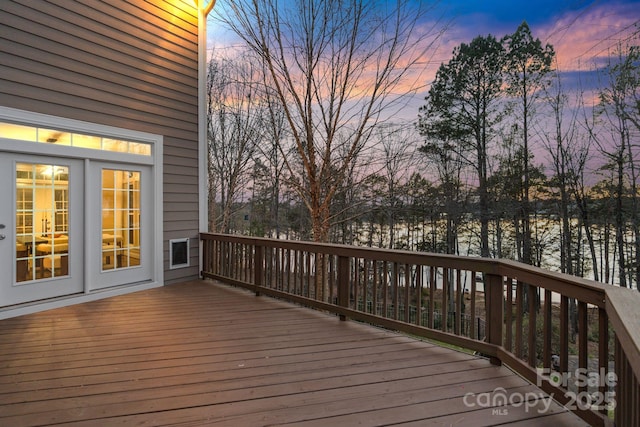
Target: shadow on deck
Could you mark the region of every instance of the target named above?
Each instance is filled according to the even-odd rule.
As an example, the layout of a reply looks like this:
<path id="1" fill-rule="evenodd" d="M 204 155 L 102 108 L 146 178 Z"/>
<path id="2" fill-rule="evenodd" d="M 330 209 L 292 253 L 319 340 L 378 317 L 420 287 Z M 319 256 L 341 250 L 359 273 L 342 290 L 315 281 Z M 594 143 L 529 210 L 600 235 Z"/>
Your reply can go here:
<path id="1" fill-rule="evenodd" d="M 301 426 L 401 425 L 410 426 L 440 425 L 465 426 L 513 425 L 524 426 L 572 426 L 586 424 L 507 368 L 491 365 L 487 360 L 353 321 L 341 322 L 335 316 L 236 289 L 211 281 L 194 281 L 0 321 L 0 426 L 72 425 L 85 426 L 145 425 L 234 426 L 292 425 Z"/>

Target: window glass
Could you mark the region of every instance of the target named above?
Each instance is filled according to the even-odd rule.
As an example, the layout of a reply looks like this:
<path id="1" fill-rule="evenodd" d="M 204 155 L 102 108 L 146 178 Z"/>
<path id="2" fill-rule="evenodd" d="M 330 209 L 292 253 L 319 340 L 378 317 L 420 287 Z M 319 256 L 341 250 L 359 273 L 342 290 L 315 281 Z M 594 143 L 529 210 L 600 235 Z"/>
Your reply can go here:
<path id="1" fill-rule="evenodd" d="M 55 129 L 41 128 L 10 123 L 0 122 L 0 138 L 13 139 L 17 140 L 76 147 L 115 152 L 134 154 L 138 155 L 151 156 L 151 144 L 147 143 L 121 140 L 85 134 L 72 133 Z"/>
<path id="2" fill-rule="evenodd" d="M 140 172 L 123 170 L 103 169 L 102 176 L 102 270 L 113 270 L 140 265 Z"/>
<path id="3" fill-rule="evenodd" d="M 3 123 L 0 127 L 0 137 L 2 138 L 22 140 L 31 141 L 35 141 L 37 138 L 37 129 L 33 127 L 14 124 L 8 123 Z"/>
<path id="4" fill-rule="evenodd" d="M 71 145 L 71 134 L 67 132 L 57 131 L 59 130 L 39 128 L 37 130 L 37 142 L 50 144 L 63 145 L 67 146 Z"/>
<path id="5" fill-rule="evenodd" d="M 20 282 L 68 275 L 69 231 L 68 213 L 69 207 L 69 170 L 67 166 L 47 164 L 37 164 L 17 163 L 16 168 L 16 282 Z"/>
<path id="6" fill-rule="evenodd" d="M 102 138 L 95 136 L 79 134 L 73 134 L 72 139 L 72 145 L 75 147 L 87 148 L 92 149 L 102 149 L 101 142 Z"/>
<path id="7" fill-rule="evenodd" d="M 128 147 L 129 143 L 126 141 L 117 140 L 109 139 L 105 139 L 104 138 L 103 143 L 104 144 L 103 149 L 108 151 L 121 152 L 125 153 L 128 152 Z"/>

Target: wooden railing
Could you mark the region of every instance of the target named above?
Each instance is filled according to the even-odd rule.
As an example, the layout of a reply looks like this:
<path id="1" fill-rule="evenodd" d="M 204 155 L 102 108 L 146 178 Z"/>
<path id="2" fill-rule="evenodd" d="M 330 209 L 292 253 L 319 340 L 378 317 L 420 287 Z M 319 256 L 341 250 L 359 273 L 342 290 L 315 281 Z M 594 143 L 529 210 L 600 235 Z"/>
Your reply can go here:
<path id="1" fill-rule="evenodd" d="M 439 341 L 485 355 L 494 364 L 505 364 L 576 413 L 591 425 L 609 425 L 612 415 L 617 426 L 640 426 L 640 293 L 567 275 L 551 272 L 512 261 L 348 246 L 203 233 L 203 276 L 247 288 L 258 294 L 265 294 L 335 313 L 343 319 L 349 318 Z"/>

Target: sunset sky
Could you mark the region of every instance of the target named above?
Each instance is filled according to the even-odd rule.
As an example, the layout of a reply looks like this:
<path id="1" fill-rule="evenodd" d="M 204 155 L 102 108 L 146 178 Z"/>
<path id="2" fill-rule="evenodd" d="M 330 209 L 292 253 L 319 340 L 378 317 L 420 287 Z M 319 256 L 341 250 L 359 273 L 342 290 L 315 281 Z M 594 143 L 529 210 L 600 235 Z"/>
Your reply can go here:
<path id="1" fill-rule="evenodd" d="M 523 1 L 495 0 L 481 1 L 449 0 L 442 6 L 453 19 L 451 30 L 446 35 L 443 55 L 461 42 L 470 40 L 477 35 L 490 33 L 498 37 L 514 31 L 523 20 L 527 21 L 535 37 L 554 46 L 561 68 L 566 71 L 583 68 L 596 57 L 605 57 L 608 48 L 627 37 L 634 28 L 634 24 L 640 20 L 640 1 L 541 0 Z M 450 45 L 450 49 L 445 49 L 445 45 Z"/>
<path id="2" fill-rule="evenodd" d="M 441 17 L 441 24 L 448 27 L 431 59 L 429 68 L 423 75 L 425 80 L 425 91 L 414 96 L 407 106 L 414 118 L 440 63 L 448 61 L 454 48 L 461 43 L 471 41 L 475 36 L 491 34 L 498 38 L 515 31 L 523 20 L 527 21 L 535 37 L 554 46 L 559 69 L 564 73 L 566 88 L 576 88 L 579 80 L 583 88 L 595 87 L 594 70 L 606 63 L 606 59 L 611 50 L 620 42 L 628 41 L 640 45 L 640 39 L 629 40 L 630 35 L 637 27 L 640 16 L 640 0 L 621 0 L 617 1 L 597 0 L 532 0 L 528 1 L 508 0 L 445 0 L 435 3 L 435 9 L 428 17 Z M 208 28 L 208 47 L 232 49 L 238 42 L 230 32 L 222 29 L 211 21 Z"/>
<path id="3" fill-rule="evenodd" d="M 640 38 L 629 39 L 632 32 L 639 30 L 640 12 L 640 0 L 607 1 L 603 0 L 542 0 L 520 1 L 498 0 L 450 0 L 442 3 L 442 8 L 446 11 L 446 15 L 452 19 L 450 28 L 444 35 L 437 57 L 437 62 L 449 60 L 454 47 L 463 42 L 468 42 L 478 35 L 492 34 L 498 38 L 515 31 L 520 23 L 525 19 L 530 27 L 534 36 L 544 43 L 550 43 L 555 49 L 558 68 L 563 74 L 565 88 L 571 89 L 580 86 L 588 91 L 596 87 L 597 83 L 595 70 L 605 65 L 609 54 L 621 42 L 630 42 L 636 45 L 640 44 Z"/>

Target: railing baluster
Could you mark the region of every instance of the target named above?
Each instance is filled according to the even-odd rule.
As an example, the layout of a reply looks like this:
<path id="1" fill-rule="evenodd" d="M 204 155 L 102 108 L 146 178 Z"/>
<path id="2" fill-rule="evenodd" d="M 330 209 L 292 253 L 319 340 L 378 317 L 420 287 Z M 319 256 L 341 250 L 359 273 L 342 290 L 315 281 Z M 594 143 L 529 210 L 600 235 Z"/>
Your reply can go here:
<path id="1" fill-rule="evenodd" d="M 371 282 L 369 273 L 370 271 L 370 267 L 371 260 L 365 258 L 364 261 L 363 284 L 363 297 L 364 311 L 371 314 L 371 311 L 368 304 L 370 301 L 369 297 L 370 293 L 370 282 Z"/>
<path id="2" fill-rule="evenodd" d="M 238 247 L 237 243 L 232 243 L 230 260 L 231 264 L 230 273 L 232 278 L 237 279 L 237 263 L 233 262 L 234 258 L 235 260 L 237 256 L 237 247 Z"/>
<path id="3" fill-rule="evenodd" d="M 239 252 L 237 262 L 236 260 L 237 270 L 237 276 L 238 280 L 242 281 L 246 281 L 245 278 L 245 274 L 244 261 L 246 254 L 246 245 L 241 243 L 238 243 Z"/>
<path id="4" fill-rule="evenodd" d="M 226 242 L 220 242 L 220 246 L 218 252 L 217 250 L 218 256 L 218 274 L 223 275 L 225 275 L 225 261 L 226 257 L 225 252 L 226 246 Z"/>
<path id="5" fill-rule="evenodd" d="M 428 327 L 432 329 L 434 328 L 435 323 L 434 319 L 435 315 L 435 304 L 436 282 L 436 271 L 435 267 L 431 266 L 429 267 L 430 271 L 429 273 L 430 281 L 429 285 L 430 287 L 428 317 Z"/>
<path id="6" fill-rule="evenodd" d="M 378 304 L 379 287 L 380 283 L 379 272 L 379 267 L 380 261 L 376 260 L 373 260 L 373 278 L 372 289 L 373 287 L 372 294 L 373 314 L 379 315 Z"/>
<path id="7" fill-rule="evenodd" d="M 543 329 L 543 367 L 547 369 L 551 369 L 552 341 L 552 296 L 551 291 L 545 289 L 544 298 Z"/>
<path id="8" fill-rule="evenodd" d="M 470 333 L 469 337 L 473 339 L 478 339 L 478 332 L 476 326 L 476 274 L 478 274 L 474 271 L 471 272 L 470 297 Z"/>
<path id="9" fill-rule="evenodd" d="M 218 275 L 221 273 L 220 266 L 221 247 L 222 243 L 221 241 L 216 241 L 213 250 L 213 254 L 214 258 L 212 261 L 213 264 L 212 269 L 213 273 Z"/>
<path id="10" fill-rule="evenodd" d="M 227 243 L 226 260 L 226 276 L 232 278 L 233 278 L 233 269 L 234 265 L 232 261 L 233 257 L 234 242 L 229 242 Z"/>
<path id="11" fill-rule="evenodd" d="M 307 270 L 306 262 L 307 252 L 303 250 L 299 250 L 300 264 L 300 268 L 299 287 L 296 293 L 298 295 L 304 295 L 306 275 L 306 268 Z"/>
<path id="12" fill-rule="evenodd" d="M 338 305 L 347 308 L 349 305 L 349 281 L 350 260 L 348 257 L 340 256 L 338 258 L 338 275 L 337 279 L 338 283 Z M 346 316 L 342 314 L 340 316 L 340 320 L 346 320 Z"/>
<path id="13" fill-rule="evenodd" d="M 306 283 L 305 292 L 303 295 L 309 298 L 311 293 L 312 280 L 311 253 L 310 251 L 305 251 L 306 259 Z"/>
<path id="14" fill-rule="evenodd" d="M 280 248 L 280 269 L 281 269 L 279 277 L 280 289 L 285 292 L 288 292 L 289 269 L 288 254 L 289 250 L 286 248 Z"/>
<path id="15" fill-rule="evenodd" d="M 569 309 L 568 298 L 564 294 L 561 298 L 560 317 L 560 347 L 559 351 L 560 363 L 560 372 L 564 373 L 568 373 L 569 339 Z"/>
<path id="16" fill-rule="evenodd" d="M 271 249 L 267 246 L 262 246 L 262 265 L 261 286 L 268 287 L 269 283 L 270 273 L 270 264 L 269 260 L 271 255 Z"/>
<path id="17" fill-rule="evenodd" d="M 243 261 L 245 254 L 245 245 L 239 242 L 237 245 L 237 250 L 238 250 L 236 262 L 236 274 L 237 280 L 243 281 L 244 277 L 244 268 Z"/>
<path id="18" fill-rule="evenodd" d="M 396 261 L 393 265 L 393 278 L 392 282 L 393 302 L 393 319 L 398 320 L 399 308 L 399 289 L 398 291 L 399 283 L 399 266 Z"/>
<path id="19" fill-rule="evenodd" d="M 335 303 L 334 299 L 336 295 L 334 291 L 335 281 L 334 274 L 335 276 L 335 263 L 333 255 L 327 255 L 328 263 L 328 285 L 329 289 L 328 302 Z"/>
<path id="20" fill-rule="evenodd" d="M 328 259 L 329 255 L 323 253 L 319 256 L 321 256 L 321 290 L 322 294 L 321 296 L 321 300 L 326 302 L 330 301 L 328 293 Z"/>
<path id="21" fill-rule="evenodd" d="M 404 320 L 406 323 L 410 323 L 410 311 L 411 303 L 410 299 L 411 281 L 411 273 L 409 264 L 404 264 L 405 277 L 404 284 L 405 288 L 404 303 Z"/>
<path id="22" fill-rule="evenodd" d="M 278 289 L 278 260 L 279 248 L 275 247 L 271 247 L 271 252 L 270 263 L 271 267 L 270 274 L 271 272 L 270 279 L 270 287 L 274 289 Z"/>
<path id="23" fill-rule="evenodd" d="M 318 299 L 320 293 L 320 289 L 319 279 L 320 281 L 319 273 L 320 275 L 319 266 L 319 257 L 317 252 L 310 252 L 310 256 L 311 260 L 310 265 L 311 274 L 310 276 L 311 280 L 311 284 L 309 290 L 308 298 Z"/>
<path id="24" fill-rule="evenodd" d="M 442 269 L 442 282 L 441 305 L 442 303 L 441 312 L 441 329 L 443 332 L 447 332 L 448 314 L 448 300 L 449 278 L 449 269 L 444 267 Z"/>
<path id="25" fill-rule="evenodd" d="M 609 323 L 606 311 L 604 308 L 598 308 L 598 368 L 599 366 L 598 378 L 600 381 L 598 391 L 600 395 L 606 397 L 609 390 L 607 384 L 606 377 L 609 373 Z M 600 412 L 607 416 L 606 401 L 603 401 L 601 405 Z M 638 401 L 640 401 L 640 396 L 638 396 Z"/>
<path id="26" fill-rule="evenodd" d="M 582 372 L 586 372 L 588 361 L 588 343 L 587 310 L 587 304 L 579 300 L 578 305 L 578 355 L 578 366 Z M 586 385 L 579 387 L 579 393 L 587 390 Z"/>
<path id="27" fill-rule="evenodd" d="M 299 275 L 297 281 L 298 279 L 298 284 L 295 291 L 296 295 L 303 295 L 304 290 L 305 270 L 305 251 L 299 249 L 298 254 L 299 261 L 298 262 L 299 267 L 298 270 Z"/>
<path id="28" fill-rule="evenodd" d="M 388 267 L 389 263 L 385 261 L 383 265 L 383 274 L 382 283 L 383 289 L 382 287 L 383 293 L 383 312 L 382 317 L 389 317 L 388 308 L 388 301 L 389 285 L 388 287 L 389 276 Z"/>
<path id="29" fill-rule="evenodd" d="M 359 310 L 359 306 L 358 302 L 359 298 L 360 276 L 359 272 L 360 260 L 359 258 L 354 258 L 353 271 L 353 278 L 352 282 L 353 290 L 354 310 Z"/>
<path id="30" fill-rule="evenodd" d="M 247 243 L 242 244 L 243 251 L 242 249 L 241 270 L 241 281 L 246 282 L 250 282 L 249 271 L 249 255 L 251 251 L 251 246 Z"/>
<path id="31" fill-rule="evenodd" d="M 487 309 L 487 317 L 486 321 L 487 335 L 487 341 L 492 344 L 498 346 L 502 346 L 503 324 L 504 315 L 503 314 L 504 309 L 503 304 L 503 281 L 502 277 L 494 274 L 487 274 L 485 280 L 485 302 Z M 498 366 L 501 362 L 497 357 L 490 357 L 490 362 Z"/>
<path id="32" fill-rule="evenodd" d="M 223 275 L 225 274 L 225 262 L 226 256 L 225 252 L 226 246 L 226 242 L 220 242 L 220 244 L 217 252 L 218 256 L 217 265 L 217 270 L 218 274 Z"/>
<path id="33" fill-rule="evenodd" d="M 462 309 L 462 297 L 463 299 L 462 290 L 461 270 L 456 268 L 456 297 L 455 302 L 456 306 L 454 332 L 457 336 L 461 334 Z"/>
<path id="34" fill-rule="evenodd" d="M 530 366 L 535 367 L 536 365 L 536 344 L 537 332 L 536 328 L 537 314 L 537 290 L 535 286 L 527 284 L 529 320 L 528 335 L 528 362 Z"/>
<path id="35" fill-rule="evenodd" d="M 523 358 L 523 342 L 522 331 L 523 309 L 523 284 L 519 281 L 517 281 L 516 294 L 516 319 L 515 336 L 515 355 L 519 358 Z"/>
<path id="36" fill-rule="evenodd" d="M 290 252 L 292 251 L 288 248 L 283 250 L 283 264 L 284 262 L 283 269 L 283 288 L 288 294 L 290 291 L 291 267 L 290 256 L 291 256 Z"/>
<path id="37" fill-rule="evenodd" d="M 249 276 L 252 281 L 253 284 L 255 284 L 256 270 L 257 266 L 256 265 L 256 257 L 257 245 L 253 244 L 251 247 L 249 262 L 250 264 L 250 271 Z"/>
<path id="38" fill-rule="evenodd" d="M 256 286 L 256 296 L 260 295 L 258 288 L 259 287 L 263 286 L 263 267 L 264 251 L 264 247 L 256 245 L 255 249 L 254 260 L 254 283 Z"/>
<path id="39" fill-rule="evenodd" d="M 422 283 L 423 277 L 422 278 L 423 270 L 423 265 L 416 265 L 416 286 L 415 290 L 416 304 L 416 315 L 415 324 L 420 325 L 418 326 L 423 326 L 422 321 L 422 293 L 423 281 Z"/>
<path id="40" fill-rule="evenodd" d="M 507 296 L 506 301 L 506 309 L 505 323 L 506 327 L 505 342 L 505 347 L 509 352 L 513 352 L 513 282 L 510 277 L 505 279 L 506 293 Z"/>

